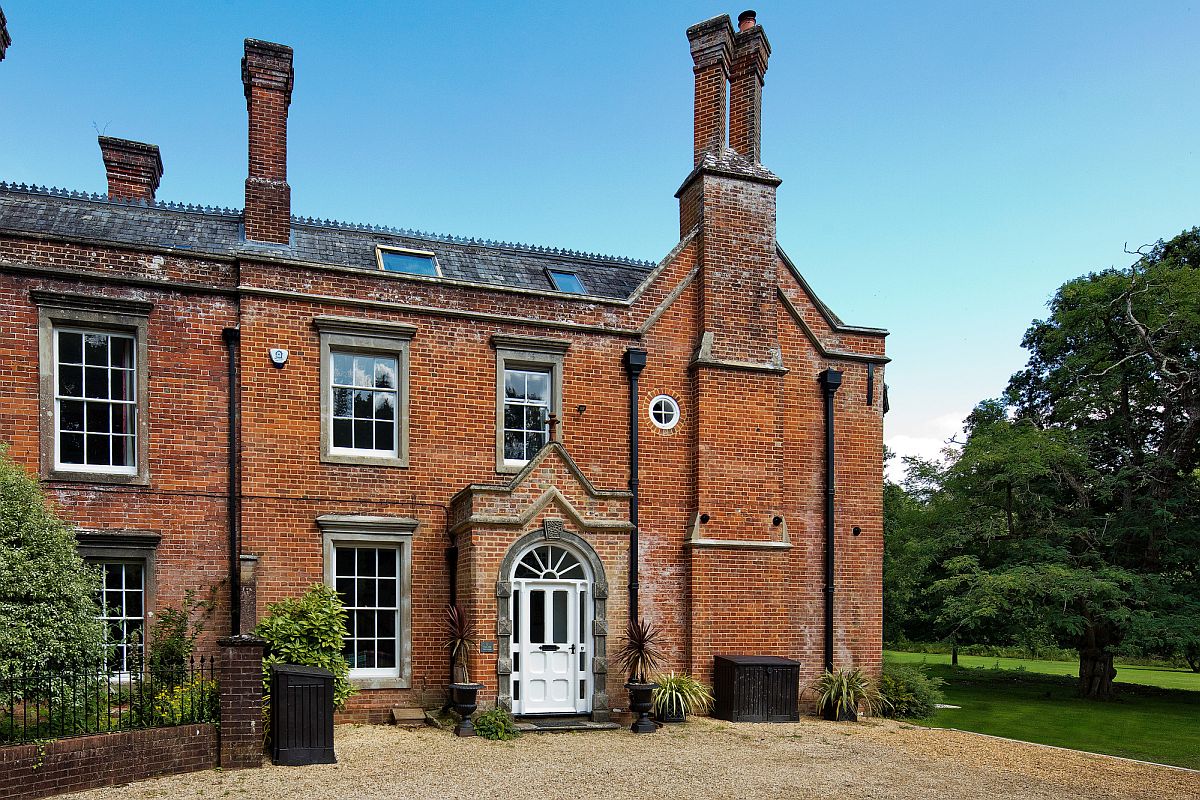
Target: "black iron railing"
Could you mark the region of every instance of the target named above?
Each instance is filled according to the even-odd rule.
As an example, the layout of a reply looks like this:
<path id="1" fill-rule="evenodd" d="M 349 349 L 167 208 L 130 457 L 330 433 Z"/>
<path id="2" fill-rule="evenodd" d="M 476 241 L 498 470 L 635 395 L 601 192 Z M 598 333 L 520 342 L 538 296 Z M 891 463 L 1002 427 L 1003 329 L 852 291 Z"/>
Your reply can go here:
<path id="1" fill-rule="evenodd" d="M 67 670 L 48 668 L 25 670 L 0 670 L 0 745 L 31 742 L 97 733 L 219 721 L 219 701 L 214 657 L 191 658 L 188 663 L 134 673 L 107 671 L 103 662 Z"/>

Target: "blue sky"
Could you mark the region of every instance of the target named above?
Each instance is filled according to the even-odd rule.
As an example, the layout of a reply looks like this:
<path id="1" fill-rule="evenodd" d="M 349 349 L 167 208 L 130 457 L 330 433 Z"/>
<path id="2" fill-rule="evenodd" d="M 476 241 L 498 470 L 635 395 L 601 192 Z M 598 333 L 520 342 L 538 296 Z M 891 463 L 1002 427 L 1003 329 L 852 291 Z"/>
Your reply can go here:
<path id="1" fill-rule="evenodd" d="M 1188 2 L 755 3 L 773 48 L 764 95 L 763 162 L 785 180 L 779 191 L 779 240 L 825 301 L 848 322 L 891 329 L 887 441 L 900 453 L 932 454 L 978 400 L 998 394 L 1025 358 L 1019 339 L 1056 288 L 1070 277 L 1132 260 L 1123 251 L 1200 224 L 1200 107 L 1198 94 L 1200 10 Z M 104 191 L 96 132 L 160 144 L 165 167 L 159 198 L 240 207 L 245 173 L 245 109 L 238 69 L 243 37 L 262 38 L 294 46 L 297 77 L 290 119 L 290 173 L 295 213 L 659 259 L 678 239 L 674 191 L 690 168 L 692 75 L 684 29 L 693 22 L 744 8 L 710 3 L 210 3 L 1 1 L 14 42 L 0 68 L 0 179 Z"/>

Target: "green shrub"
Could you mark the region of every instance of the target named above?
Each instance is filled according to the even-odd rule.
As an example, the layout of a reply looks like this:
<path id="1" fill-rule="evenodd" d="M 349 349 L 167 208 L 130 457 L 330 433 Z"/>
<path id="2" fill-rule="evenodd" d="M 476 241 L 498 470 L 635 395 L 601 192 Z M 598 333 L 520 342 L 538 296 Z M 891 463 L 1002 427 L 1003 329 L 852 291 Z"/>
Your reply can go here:
<path id="1" fill-rule="evenodd" d="M 99 589 L 99 573 L 85 564 L 78 554 L 72 529 L 47 504 L 36 481 L 10 459 L 0 445 L 0 672 L 26 672 L 47 667 L 57 670 L 79 669 L 100 662 L 103 652 L 103 629 L 95 599 Z"/>
<path id="2" fill-rule="evenodd" d="M 190 680 L 159 692 L 153 701 L 151 725 L 177 725 L 195 722 L 219 720 L 219 695 L 217 681 L 194 676 Z"/>
<path id="3" fill-rule="evenodd" d="M 515 720 L 510 713 L 501 708 L 497 707 L 476 716 L 473 721 L 475 731 L 478 736 L 491 740 L 507 741 L 518 737 L 520 733 L 516 726 Z"/>
<path id="4" fill-rule="evenodd" d="M 216 586 L 210 586 L 205 599 L 197 600 L 195 589 L 186 590 L 181 608 L 167 607 L 158 612 L 158 618 L 153 627 L 149 646 L 148 663 L 155 684 L 174 686 L 184 682 L 188 661 L 194 650 L 196 641 L 205 628 L 206 621 L 215 605 Z"/>
<path id="5" fill-rule="evenodd" d="M 944 684 L 943 680 L 926 674 L 923 665 L 913 664 L 885 664 L 879 686 L 880 692 L 885 701 L 881 708 L 881 714 L 888 717 L 921 719 L 931 717 L 935 712 L 935 704 L 943 702 L 944 698 L 941 688 Z"/>
<path id="6" fill-rule="evenodd" d="M 861 668 L 856 667 L 832 672 L 827 670 L 808 687 L 816 696 L 816 704 L 818 712 L 823 713 L 828 709 L 835 710 L 839 715 L 855 713 L 860 706 L 864 707 L 868 712 L 877 713 L 886 705 L 886 700 Z"/>
<path id="7" fill-rule="evenodd" d="M 270 680 L 270 666 L 276 664 L 291 664 L 323 668 L 334 674 L 334 705 L 340 709 L 355 690 L 348 677 L 349 665 L 343 654 L 343 643 L 346 632 L 347 614 L 337 593 L 331 588 L 322 584 L 315 584 L 301 598 L 289 598 L 269 606 L 267 616 L 258 623 L 254 633 L 269 643 L 269 654 L 263 659 L 265 704 L 269 702 Z"/>

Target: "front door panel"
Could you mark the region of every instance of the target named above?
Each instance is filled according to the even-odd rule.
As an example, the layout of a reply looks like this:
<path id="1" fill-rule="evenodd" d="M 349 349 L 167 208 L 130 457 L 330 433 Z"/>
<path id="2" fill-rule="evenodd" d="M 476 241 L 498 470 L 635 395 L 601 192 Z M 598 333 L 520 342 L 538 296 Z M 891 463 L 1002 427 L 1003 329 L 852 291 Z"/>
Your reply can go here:
<path id="1" fill-rule="evenodd" d="M 514 588 L 520 596 L 514 607 L 519 616 L 514 621 L 519 627 L 514 645 L 514 708 L 520 713 L 575 713 L 581 710 L 579 698 L 581 652 L 581 644 L 579 603 L 581 591 L 580 583 L 573 581 L 527 581 Z"/>

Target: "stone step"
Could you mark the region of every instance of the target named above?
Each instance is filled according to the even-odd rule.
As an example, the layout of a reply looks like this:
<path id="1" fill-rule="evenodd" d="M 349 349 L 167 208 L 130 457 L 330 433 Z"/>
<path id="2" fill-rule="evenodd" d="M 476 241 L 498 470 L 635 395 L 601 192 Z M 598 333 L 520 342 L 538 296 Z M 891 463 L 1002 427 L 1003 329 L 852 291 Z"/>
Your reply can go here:
<path id="1" fill-rule="evenodd" d="M 619 730 L 622 726 L 614 722 L 595 722 L 585 716 L 559 716 L 553 717 L 521 716 L 516 718 L 516 726 L 522 733 L 558 733 Z"/>
<path id="2" fill-rule="evenodd" d="M 393 707 L 391 711 L 391 718 L 392 724 L 402 727 L 424 727 L 426 724 L 425 710 L 421 708 L 401 707 Z"/>

